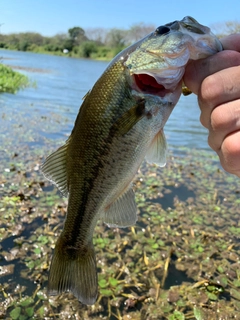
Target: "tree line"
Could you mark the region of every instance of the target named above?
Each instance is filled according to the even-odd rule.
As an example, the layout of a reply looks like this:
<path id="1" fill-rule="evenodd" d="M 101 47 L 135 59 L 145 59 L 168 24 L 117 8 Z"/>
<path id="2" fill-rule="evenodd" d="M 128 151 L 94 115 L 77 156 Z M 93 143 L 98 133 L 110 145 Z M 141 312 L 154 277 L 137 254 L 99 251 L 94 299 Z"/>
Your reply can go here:
<path id="1" fill-rule="evenodd" d="M 14 50 L 56 54 L 61 55 L 66 54 L 70 56 L 97 59 L 110 59 L 127 46 L 135 42 L 154 30 L 157 27 L 153 25 L 147 25 L 143 23 L 137 23 L 126 30 L 114 28 L 113 29 L 97 28 L 89 28 L 85 30 L 78 26 L 69 29 L 67 33 L 60 33 L 51 37 L 47 37 L 35 32 L 16 33 L 8 34 L 0 34 L 0 48 L 10 49 Z M 240 23 L 236 21 L 227 21 L 227 22 L 216 24 L 211 26 L 212 31 L 220 38 L 231 33 L 240 32 Z"/>
<path id="2" fill-rule="evenodd" d="M 130 27 L 128 30 L 124 30 L 115 28 L 111 29 L 97 28 L 90 28 L 85 30 L 82 28 L 77 26 L 69 29 L 67 33 L 60 33 L 51 37 L 47 37 L 35 32 L 30 32 L 6 34 L 0 34 L 0 48 L 23 51 L 31 51 L 35 52 L 56 54 L 60 55 L 65 54 L 71 56 L 98 59 L 110 59 L 127 46 L 135 42 L 154 30 L 156 26 L 152 25 L 147 25 L 143 23 L 139 23 Z"/>

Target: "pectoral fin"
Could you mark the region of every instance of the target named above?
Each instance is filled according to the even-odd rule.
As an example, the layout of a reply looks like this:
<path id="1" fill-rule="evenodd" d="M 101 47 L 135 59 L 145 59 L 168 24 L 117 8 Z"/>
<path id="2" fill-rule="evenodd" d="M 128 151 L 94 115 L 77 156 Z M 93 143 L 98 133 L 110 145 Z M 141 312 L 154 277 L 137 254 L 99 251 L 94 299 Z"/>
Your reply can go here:
<path id="1" fill-rule="evenodd" d="M 112 128 L 112 129 L 118 136 L 123 135 L 129 132 L 138 121 L 142 119 L 145 114 L 145 100 L 143 99 L 139 99 L 134 106 L 124 113 L 114 124 Z"/>
<path id="2" fill-rule="evenodd" d="M 103 214 L 103 220 L 108 226 L 113 227 L 127 227 L 135 224 L 137 220 L 137 208 L 135 200 L 135 196 L 133 190 L 130 188 L 121 196 L 117 199 L 107 208 Z"/>
<path id="3" fill-rule="evenodd" d="M 167 146 L 166 139 L 163 130 L 161 130 L 155 137 L 152 142 L 150 146 L 146 155 L 146 160 L 150 163 L 154 163 L 159 166 L 161 167 L 165 166 L 166 162 L 166 158 Z"/>
<path id="4" fill-rule="evenodd" d="M 47 158 L 41 169 L 45 177 L 56 185 L 63 195 L 66 196 L 68 195 L 67 174 L 66 170 L 67 166 L 67 154 L 68 140 L 65 144 L 56 151 L 49 156 Z"/>

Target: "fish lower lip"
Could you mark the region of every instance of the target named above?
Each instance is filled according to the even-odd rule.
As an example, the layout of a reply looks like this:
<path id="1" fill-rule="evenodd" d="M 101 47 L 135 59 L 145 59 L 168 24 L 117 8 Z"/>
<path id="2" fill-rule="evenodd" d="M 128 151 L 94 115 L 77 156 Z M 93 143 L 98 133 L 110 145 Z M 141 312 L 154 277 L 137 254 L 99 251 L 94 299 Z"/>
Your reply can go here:
<path id="1" fill-rule="evenodd" d="M 133 74 L 134 82 L 137 88 L 135 88 L 139 91 L 150 94 L 157 95 L 161 97 L 164 97 L 167 93 L 171 92 L 170 91 L 166 89 L 163 85 L 158 83 L 155 78 L 147 74 L 143 74 Z"/>

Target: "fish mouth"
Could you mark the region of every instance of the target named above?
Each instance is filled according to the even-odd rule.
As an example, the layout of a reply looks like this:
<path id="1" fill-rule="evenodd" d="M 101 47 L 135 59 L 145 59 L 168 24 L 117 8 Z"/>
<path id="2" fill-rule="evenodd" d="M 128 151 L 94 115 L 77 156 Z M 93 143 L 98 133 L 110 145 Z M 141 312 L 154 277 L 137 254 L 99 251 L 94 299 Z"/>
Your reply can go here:
<path id="1" fill-rule="evenodd" d="M 141 73 L 143 74 L 134 74 L 133 76 L 135 84 L 138 90 L 144 93 L 158 96 L 163 97 L 168 93 L 171 91 L 167 89 L 166 89 L 163 84 L 158 83 L 154 77 L 149 75 L 150 74 Z"/>
<path id="2" fill-rule="evenodd" d="M 183 74 L 183 68 L 172 70 L 166 70 L 163 72 L 158 73 L 151 71 L 147 70 L 144 72 L 133 73 L 131 77 L 132 79 L 132 83 L 133 89 L 144 94 L 148 94 L 158 96 L 162 98 L 169 94 L 173 93 L 178 86 L 181 81 Z"/>

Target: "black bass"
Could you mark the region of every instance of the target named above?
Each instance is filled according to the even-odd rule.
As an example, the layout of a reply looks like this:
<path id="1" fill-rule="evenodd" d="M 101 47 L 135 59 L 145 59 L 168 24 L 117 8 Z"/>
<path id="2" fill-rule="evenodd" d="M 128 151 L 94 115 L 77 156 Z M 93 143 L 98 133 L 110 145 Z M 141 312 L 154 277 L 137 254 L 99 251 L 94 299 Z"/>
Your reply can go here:
<path id="1" fill-rule="evenodd" d="M 56 294 L 66 291 L 71 291 L 83 304 L 92 304 L 96 301 L 98 289 L 95 255 L 92 240 L 94 229 L 98 220 L 101 219 L 110 226 L 125 227 L 133 225 L 137 219 L 137 209 L 131 183 L 145 156 L 148 161 L 163 166 L 166 161 L 166 144 L 163 128 L 169 116 L 180 97 L 182 88 L 182 79 L 186 65 L 190 59 L 198 59 L 206 57 L 222 50 L 221 44 L 208 28 L 200 24 L 191 17 L 186 17 L 180 21 L 175 21 L 159 27 L 153 32 L 141 40 L 124 50 L 115 57 L 89 93 L 85 97 L 76 120 L 74 128 L 66 143 L 47 158 L 42 168 L 44 175 L 56 185 L 64 195 L 69 196 L 67 214 L 63 230 L 57 242 L 51 264 L 49 278 L 49 294 Z"/>

